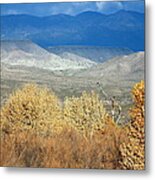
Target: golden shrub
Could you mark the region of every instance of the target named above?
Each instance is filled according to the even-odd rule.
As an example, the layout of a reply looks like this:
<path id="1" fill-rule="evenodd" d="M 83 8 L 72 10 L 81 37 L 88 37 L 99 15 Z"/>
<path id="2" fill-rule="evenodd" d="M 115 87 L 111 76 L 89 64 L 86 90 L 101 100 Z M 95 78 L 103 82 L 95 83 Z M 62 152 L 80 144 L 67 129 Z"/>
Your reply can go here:
<path id="1" fill-rule="evenodd" d="M 133 89 L 132 91 L 135 104 L 133 108 L 131 109 L 130 113 L 131 117 L 131 121 L 128 127 L 128 131 L 129 143 L 124 143 L 120 146 L 120 150 L 122 158 L 120 162 L 121 168 L 126 169 L 140 170 L 144 169 L 145 165 L 145 141 L 144 122 L 144 118 L 145 114 L 144 109 L 145 97 L 144 81 L 140 81 L 142 82 L 136 84 Z"/>
<path id="2" fill-rule="evenodd" d="M 63 114 L 56 96 L 47 89 L 38 87 L 37 85 L 26 85 L 21 89 L 16 91 L 9 99 L 1 110 L 2 116 L 2 128 L 4 132 L 14 132 L 12 133 L 5 133 L 1 138 L 1 147 L 0 151 L 1 157 L 1 166 L 39 167 L 62 168 L 94 168 L 115 169 L 119 168 L 120 153 L 119 150 L 120 144 L 126 140 L 126 129 L 118 127 L 112 119 L 112 118 L 108 116 L 102 102 L 99 99 L 98 95 L 94 92 L 90 93 L 83 92 L 82 97 L 77 97 L 67 98 L 64 103 L 64 109 Z M 57 128 L 62 130 L 58 133 L 54 133 L 50 137 L 50 133 L 54 131 L 58 132 Z M 40 122 L 44 122 L 44 126 L 40 126 Z M 42 136 L 43 132 L 46 136 Z M 82 135 L 86 135 L 86 138 Z"/>
<path id="3" fill-rule="evenodd" d="M 58 98 L 56 97 L 54 93 L 45 88 L 42 88 L 34 84 L 27 84 L 21 89 L 19 89 L 14 92 L 9 98 L 1 110 L 1 121 L 2 131 L 5 132 L 12 132 L 19 129 L 22 130 L 26 130 L 30 129 L 33 130 L 38 133 L 48 134 L 52 132 L 57 128 L 61 127 L 62 113 L 62 112 Z"/>
<path id="4" fill-rule="evenodd" d="M 66 98 L 65 102 L 64 103 L 64 120 L 66 121 L 72 126 L 78 130 L 86 134 L 87 135 L 92 135 L 94 131 L 98 130 L 102 130 L 109 118 L 104 106 L 101 100 L 99 100 L 99 96 L 94 92 L 89 93 L 85 92 L 84 91 L 80 97 L 76 97 Z"/>

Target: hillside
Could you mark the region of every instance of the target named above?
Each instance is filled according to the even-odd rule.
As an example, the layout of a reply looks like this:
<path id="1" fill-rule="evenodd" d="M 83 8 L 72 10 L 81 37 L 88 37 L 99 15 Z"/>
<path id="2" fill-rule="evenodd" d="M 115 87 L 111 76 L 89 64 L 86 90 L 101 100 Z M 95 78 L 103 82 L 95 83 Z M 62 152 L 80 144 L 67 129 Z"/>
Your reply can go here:
<path id="1" fill-rule="evenodd" d="M 32 66 L 32 67 L 21 64 L 23 63 L 18 63 L 13 65 L 10 63 L 6 64 L 4 60 L 2 61 L 1 66 L 1 79 L 2 91 L 6 94 L 16 87 L 24 83 L 29 82 L 35 82 L 40 84 L 44 84 L 53 89 L 57 92 L 58 96 L 63 99 L 65 96 L 78 95 L 84 90 L 88 91 L 93 90 L 100 92 L 98 85 L 97 87 L 97 82 L 100 82 L 101 85 L 108 94 L 112 96 L 113 95 L 123 99 L 126 94 L 130 95 L 129 94 L 130 90 L 133 85 L 140 80 L 144 78 L 144 52 L 133 53 L 133 54 L 116 57 L 109 60 L 103 63 L 97 64 L 93 64 L 93 66 L 89 68 L 85 69 L 68 69 L 61 71 L 51 70 L 49 66 L 47 69 L 36 66 Z M 70 57 L 77 57 L 74 55 Z M 9 62 L 12 60 L 10 58 Z"/>
<path id="2" fill-rule="evenodd" d="M 31 42 L 32 41 L 2 41 L 1 44 L 1 61 L 6 64 L 23 66 L 40 68 L 42 69 L 57 70 L 76 69 L 84 69 L 90 67 L 96 63 L 81 57 L 74 59 L 70 58 L 69 56 L 65 58 L 61 58 L 61 57 L 53 53 L 49 53 L 48 51 L 36 44 Z"/>
<path id="3" fill-rule="evenodd" d="M 85 77 L 87 76 L 91 78 L 91 77 L 106 78 L 113 80 L 115 80 L 114 79 L 119 81 L 121 79 L 135 79 L 135 80 L 139 79 L 139 80 L 144 78 L 144 52 L 137 52 L 139 53 L 134 53 L 127 55 L 119 56 L 111 59 L 101 64 L 99 64 L 91 68 L 84 71 L 78 72 L 76 75 L 79 77 Z"/>
<path id="4" fill-rule="evenodd" d="M 71 57 L 70 55 L 72 54 L 72 59 L 77 59 L 77 55 L 79 58 L 79 56 L 90 60 L 92 61 L 99 62 L 103 62 L 114 57 L 122 55 L 127 55 L 133 53 L 133 51 L 129 49 L 125 48 L 108 47 L 98 46 L 56 46 L 54 47 L 49 47 L 47 50 L 52 53 L 56 54 L 62 57 L 62 58 L 66 58 Z"/>

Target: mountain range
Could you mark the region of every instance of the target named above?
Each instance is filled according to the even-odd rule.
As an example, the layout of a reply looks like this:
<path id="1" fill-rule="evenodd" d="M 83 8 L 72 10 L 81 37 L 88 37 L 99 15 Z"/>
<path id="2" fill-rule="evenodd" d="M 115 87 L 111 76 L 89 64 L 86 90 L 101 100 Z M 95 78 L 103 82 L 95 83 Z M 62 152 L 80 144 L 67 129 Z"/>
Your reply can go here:
<path id="1" fill-rule="evenodd" d="M 144 52 L 134 52 L 124 48 L 113 48 L 89 46 L 75 46 L 44 48 L 30 41 L 1 41 L 1 83 L 2 103 L 6 100 L 9 94 L 18 87 L 26 83 L 35 83 L 47 86 L 48 87 L 56 92 L 60 99 L 63 99 L 67 96 L 78 96 L 83 91 L 88 91 L 95 90 L 103 99 L 103 96 L 97 84 L 98 81 L 106 93 L 110 96 L 115 96 L 126 107 L 131 104 L 131 98 L 130 93 L 131 89 L 135 83 L 143 79 L 144 79 Z"/>
<path id="2" fill-rule="evenodd" d="M 129 55 L 118 56 L 111 59 L 103 63 L 98 64 L 84 71 L 78 72 L 76 75 L 79 77 L 85 77 L 94 78 L 98 77 L 98 79 L 103 79 L 111 81 L 111 83 L 115 81 L 117 82 L 126 81 L 128 82 L 130 80 L 136 81 L 139 80 L 144 79 L 144 52 L 139 52 L 137 53 L 133 53 Z"/>
<path id="3" fill-rule="evenodd" d="M 85 58 L 98 63 L 102 63 L 114 57 L 124 55 L 128 55 L 134 52 L 134 51 L 131 50 L 126 48 L 117 48 L 113 47 L 95 46 L 51 46 L 53 47 L 48 47 L 47 50 L 51 53 L 53 53 L 63 58 L 75 59 L 76 61 L 77 57 L 80 57 Z"/>
<path id="4" fill-rule="evenodd" d="M 5 63 L 6 64 L 22 66 L 34 67 L 42 69 L 46 69 L 55 71 L 58 70 L 70 70 L 68 69 L 74 70 L 87 69 L 93 66 L 97 65 L 97 63 L 102 63 L 114 57 L 131 54 L 133 51 L 123 48 L 110 48 L 104 47 L 82 46 L 67 46 L 63 47 L 61 46 L 51 47 L 47 49 L 44 48 L 30 41 L 1 41 L 1 62 Z"/>
<path id="5" fill-rule="evenodd" d="M 1 58 L 2 72 L 6 72 L 11 71 L 13 76 L 14 70 L 17 72 L 15 76 L 16 78 L 22 71 L 22 69 L 27 72 L 28 77 L 32 72 L 37 72 L 37 75 L 34 73 L 32 78 L 40 76 L 37 81 L 42 79 L 46 80 L 46 77 L 52 76 L 56 77 L 58 76 L 63 79 L 65 77 L 70 79 L 74 78 L 78 81 L 83 82 L 88 81 L 99 81 L 106 85 L 122 87 L 120 86 L 124 85 L 129 86 L 130 84 L 138 81 L 144 78 L 144 52 L 131 52 L 125 49 L 118 49 L 103 47 L 74 47 L 64 47 L 64 52 L 62 47 L 56 47 L 49 50 L 45 49 L 34 43 L 30 41 L 1 41 Z M 44 72 L 45 77 L 42 76 L 42 72 Z M 23 73 L 20 77 L 25 76 Z M 74 83 L 74 79 L 72 83 Z"/>
<path id="6" fill-rule="evenodd" d="M 74 55 L 74 59 L 69 57 L 63 58 L 53 53 L 48 52 L 47 50 L 34 43 L 30 41 L 1 41 L 1 62 L 6 64 L 19 66 L 34 67 L 42 69 L 55 70 L 60 70 L 73 69 L 71 70 L 78 69 L 85 69 L 90 67 L 96 64 L 96 63 L 88 59 Z"/>
<path id="7" fill-rule="evenodd" d="M 13 15 L 1 16 L 1 40 L 30 40 L 38 44 L 43 47 L 56 46 L 64 46 L 68 45 L 73 46 L 101 46 L 112 47 L 125 48 L 130 49 L 134 51 L 144 51 L 144 14 L 136 12 L 128 11 L 121 10 L 113 14 L 107 15 L 102 14 L 97 12 L 93 12 L 89 11 L 81 13 L 75 16 L 73 16 L 62 14 L 55 15 L 44 17 L 37 17 L 23 14 L 19 15 Z"/>

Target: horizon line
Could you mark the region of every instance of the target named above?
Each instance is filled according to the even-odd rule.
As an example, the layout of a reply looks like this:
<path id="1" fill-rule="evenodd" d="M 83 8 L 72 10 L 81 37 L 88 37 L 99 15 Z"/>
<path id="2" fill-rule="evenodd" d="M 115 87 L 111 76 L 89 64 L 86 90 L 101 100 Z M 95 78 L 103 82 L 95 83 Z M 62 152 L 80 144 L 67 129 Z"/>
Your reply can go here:
<path id="1" fill-rule="evenodd" d="M 66 13 L 60 13 L 48 15 L 42 16 L 44 15 L 40 16 L 42 15 L 38 16 L 40 15 L 35 15 L 27 13 L 23 13 L 13 14 L 2 14 L 0 13 L 1 18 L 3 16 L 19 16 L 23 15 L 28 16 L 42 18 L 43 17 L 47 17 L 59 15 L 64 15 L 68 16 L 75 17 L 86 12 L 90 12 L 100 14 L 105 16 L 109 16 L 110 15 L 115 14 L 122 11 L 127 12 L 132 12 L 140 14 L 145 14 L 145 12 L 140 12 L 132 10 L 126 10 L 123 9 L 119 10 L 115 12 L 107 14 L 102 12 L 94 11 L 88 11 L 90 10 L 86 11 L 83 11 L 75 15 L 71 15 Z"/>

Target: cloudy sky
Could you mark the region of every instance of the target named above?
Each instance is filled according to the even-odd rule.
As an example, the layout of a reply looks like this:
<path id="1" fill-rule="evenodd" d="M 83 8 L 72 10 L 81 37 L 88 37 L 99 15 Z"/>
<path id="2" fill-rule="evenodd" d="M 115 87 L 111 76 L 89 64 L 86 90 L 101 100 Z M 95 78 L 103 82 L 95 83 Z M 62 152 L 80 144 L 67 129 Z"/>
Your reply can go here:
<path id="1" fill-rule="evenodd" d="M 120 10 L 128 10 L 140 12 L 144 12 L 144 1 L 142 0 L 132 1 L 134 0 L 130 0 L 128 1 L 118 1 L 112 2 L 108 1 L 102 2 L 75 2 L 71 3 L 66 2 L 62 3 L 43 3 L 15 4 L 1 4 L 1 15 L 16 14 L 26 14 L 38 16 L 48 16 L 50 15 L 62 13 L 71 15 L 75 15 L 85 11 L 95 11 L 100 12 L 105 14 L 109 14 L 114 13 Z"/>

